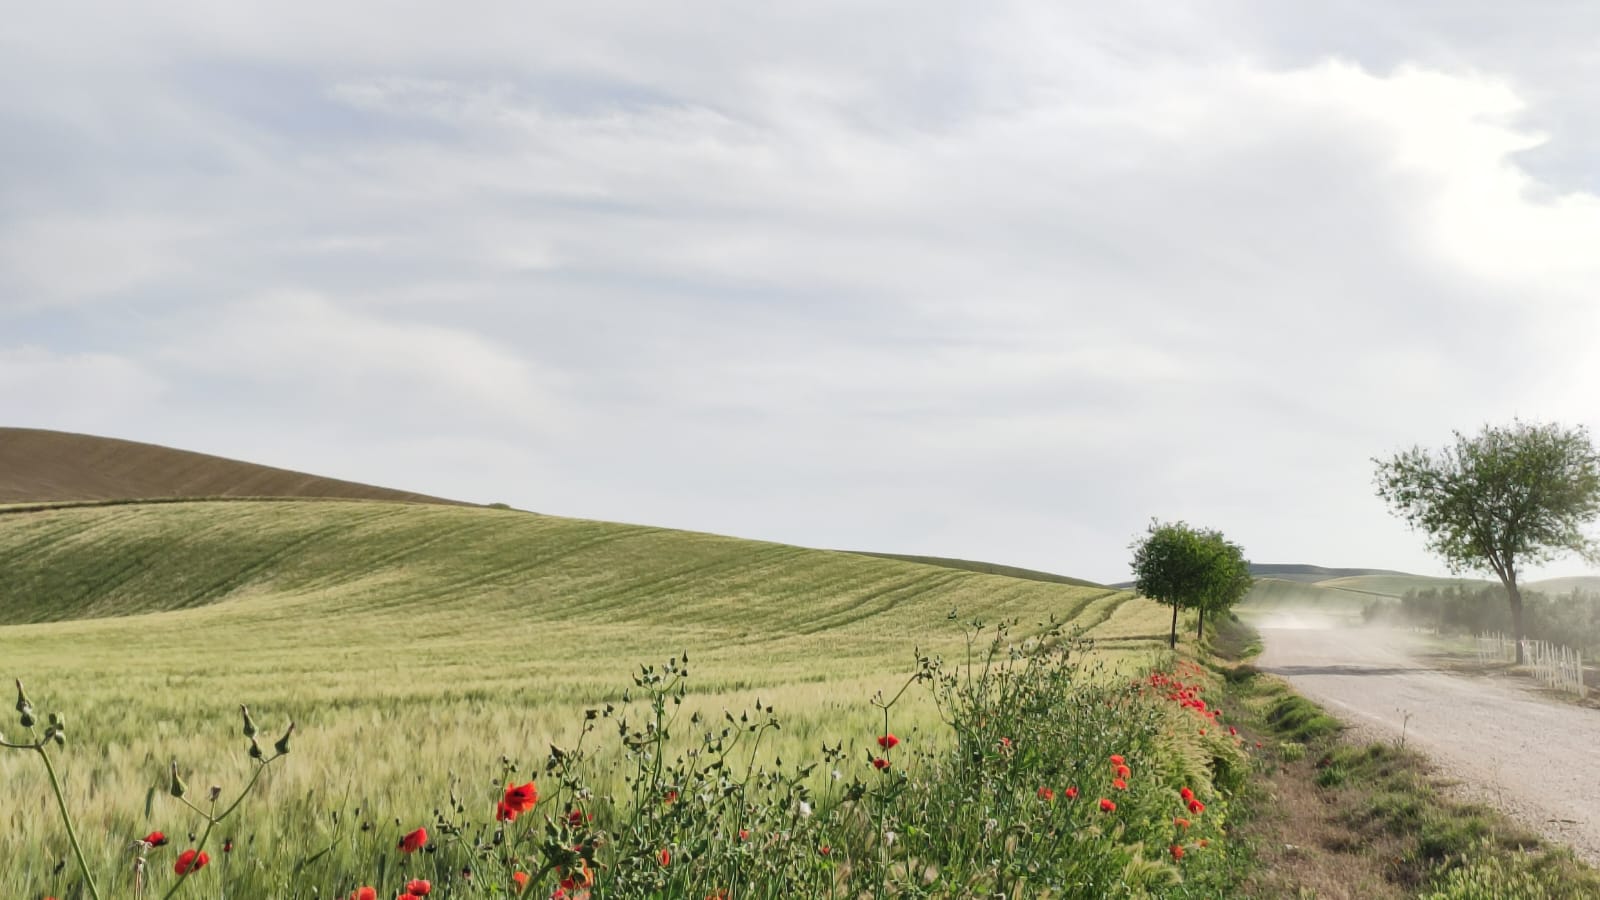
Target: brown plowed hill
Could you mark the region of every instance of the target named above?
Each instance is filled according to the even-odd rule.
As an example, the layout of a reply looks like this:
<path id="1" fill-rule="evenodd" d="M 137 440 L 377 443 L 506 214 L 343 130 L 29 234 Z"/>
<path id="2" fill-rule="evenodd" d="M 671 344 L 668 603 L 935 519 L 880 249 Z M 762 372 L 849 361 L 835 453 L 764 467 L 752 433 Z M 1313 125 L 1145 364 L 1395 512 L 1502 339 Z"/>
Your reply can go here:
<path id="1" fill-rule="evenodd" d="M 456 501 L 314 475 L 134 441 L 38 429 L 0 428 L 0 503 L 65 502 L 171 498 L 222 497 L 327 498 L 454 504 L 466 505 Z"/>

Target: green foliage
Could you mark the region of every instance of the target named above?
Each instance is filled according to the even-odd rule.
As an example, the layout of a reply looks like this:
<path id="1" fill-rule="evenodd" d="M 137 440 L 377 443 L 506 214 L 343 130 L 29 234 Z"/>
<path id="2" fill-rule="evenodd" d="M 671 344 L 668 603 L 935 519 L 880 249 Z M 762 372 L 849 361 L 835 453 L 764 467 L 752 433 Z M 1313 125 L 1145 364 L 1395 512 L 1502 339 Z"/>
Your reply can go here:
<path id="1" fill-rule="evenodd" d="M 1432 890 L 1422 896 L 1422 900 L 1503 900 L 1510 897 L 1519 900 L 1554 900 L 1559 896 L 1573 896 L 1565 893 L 1553 894 L 1537 874 L 1511 862 L 1490 856 L 1470 864 L 1447 870 Z"/>
<path id="2" fill-rule="evenodd" d="M 1460 852 L 1458 864 L 1442 867 L 1433 880 L 1432 889 L 1422 895 L 1422 900 L 1502 900 L 1509 897 L 1518 900 L 1587 900 L 1600 895 L 1600 874 L 1576 860 L 1569 849 L 1563 848 L 1533 852 L 1507 852 L 1486 837 Z"/>
<path id="3" fill-rule="evenodd" d="M 1506 591 L 1502 586 L 1477 583 L 1408 591 L 1400 600 L 1372 601 L 1364 611 L 1363 618 L 1369 622 L 1390 622 L 1436 629 L 1440 632 L 1474 634 L 1489 632 L 1512 633 L 1514 626 Z M 1566 593 L 1554 594 L 1533 590 L 1523 592 L 1523 629 L 1526 637 L 1561 644 L 1591 654 L 1600 653 L 1600 592 L 1575 587 Z"/>
<path id="4" fill-rule="evenodd" d="M 1455 571 L 1491 571 L 1512 588 L 1519 570 L 1564 552 L 1593 553 L 1594 543 L 1581 529 L 1600 513 L 1600 457 L 1585 428 L 1516 422 L 1507 427 L 1486 426 L 1474 437 L 1455 432 L 1455 444 L 1436 452 L 1417 447 L 1376 463 L 1377 494 L 1408 524 L 1426 534 L 1431 548 Z"/>
<path id="5" fill-rule="evenodd" d="M 1267 711 L 1266 720 L 1278 733 L 1293 741 L 1303 743 L 1340 731 L 1343 727 L 1341 723 L 1329 716 L 1313 703 L 1297 695 L 1286 695 L 1275 702 Z"/>
<path id="6" fill-rule="evenodd" d="M 1215 530 L 1193 528 L 1182 522 L 1163 523 L 1152 520 L 1144 539 L 1132 543 L 1133 557 L 1131 565 L 1137 592 L 1174 609 L 1169 646 L 1176 646 L 1176 612 L 1182 608 L 1197 609 L 1202 619 L 1207 612 L 1218 613 L 1228 609 L 1248 592 L 1252 583 L 1248 562 L 1239 546 L 1227 540 Z"/>

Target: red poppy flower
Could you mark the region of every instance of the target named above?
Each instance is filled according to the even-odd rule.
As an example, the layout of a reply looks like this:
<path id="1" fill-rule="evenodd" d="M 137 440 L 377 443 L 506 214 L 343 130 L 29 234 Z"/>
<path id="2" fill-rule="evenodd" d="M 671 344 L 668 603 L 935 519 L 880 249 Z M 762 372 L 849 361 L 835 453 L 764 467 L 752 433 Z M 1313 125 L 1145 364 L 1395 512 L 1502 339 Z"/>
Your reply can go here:
<path id="1" fill-rule="evenodd" d="M 1119 764 L 1120 765 L 1115 766 L 1115 773 L 1116 777 L 1125 779 L 1131 775 L 1131 770 L 1128 766 Z"/>
<path id="2" fill-rule="evenodd" d="M 226 839 L 221 850 L 225 853 L 231 853 L 234 848 L 234 842 L 230 839 Z"/>
<path id="3" fill-rule="evenodd" d="M 679 792 L 675 789 L 666 791 L 662 802 L 665 804 L 673 804 L 679 797 Z"/>
<path id="4" fill-rule="evenodd" d="M 512 880 L 517 886 L 519 893 L 525 890 L 530 877 L 526 872 L 517 871 L 511 876 Z"/>
<path id="5" fill-rule="evenodd" d="M 408 892 L 400 894 L 396 896 L 396 900 L 421 900 L 423 899 Z"/>
<path id="6" fill-rule="evenodd" d="M 520 786 L 507 785 L 502 800 L 497 804 L 496 819 L 502 821 L 514 821 L 517 816 L 530 810 L 535 806 L 539 794 L 533 781 Z"/>
<path id="7" fill-rule="evenodd" d="M 882 736 L 877 739 L 879 746 L 886 750 L 892 749 L 900 743 L 900 739 L 891 733 Z"/>
<path id="8" fill-rule="evenodd" d="M 1045 786 L 1041 786 L 1037 791 L 1037 798 L 1048 801 L 1053 801 L 1056 795 L 1052 788 Z"/>
<path id="9" fill-rule="evenodd" d="M 667 848 L 662 848 L 657 855 L 657 860 L 660 866 L 665 867 L 669 865 L 671 860 L 671 854 Z"/>
<path id="10" fill-rule="evenodd" d="M 1197 815 L 1203 812 L 1206 805 L 1197 799 L 1192 799 L 1188 802 L 1187 807 L 1191 813 Z"/>
<path id="11" fill-rule="evenodd" d="M 1177 817 L 1173 820 L 1175 826 L 1186 829 L 1191 826 L 1190 820 L 1181 817 Z"/>
<path id="12" fill-rule="evenodd" d="M 879 770 L 884 770 L 890 767 L 890 763 L 888 759 L 883 757 L 877 757 L 872 760 L 873 767 Z"/>
<path id="13" fill-rule="evenodd" d="M 1195 796 L 1191 789 L 1184 785 L 1179 792 L 1182 799 L 1186 801 L 1193 800 Z"/>
<path id="14" fill-rule="evenodd" d="M 413 853 L 425 846 L 428 841 L 428 835 L 425 828 L 419 828 L 401 837 L 396 847 L 403 853 L 409 854 Z"/>
<path id="15" fill-rule="evenodd" d="M 141 840 L 142 842 L 152 848 L 166 845 L 169 841 L 167 837 L 160 831 L 153 831 Z"/>
<path id="16" fill-rule="evenodd" d="M 431 891 L 431 882 L 423 879 L 414 879 L 406 884 L 405 891 L 418 897 L 427 896 Z"/>
<path id="17" fill-rule="evenodd" d="M 1125 764 L 1125 758 L 1119 754 L 1114 754 L 1109 757 L 1111 763 L 1115 765 L 1121 765 Z"/>
<path id="18" fill-rule="evenodd" d="M 831 854 L 831 847 L 828 845 L 821 845 L 818 849 L 819 855 L 827 856 Z"/>
<path id="19" fill-rule="evenodd" d="M 1116 811 L 1116 804 L 1112 801 L 1106 798 L 1101 798 L 1099 801 L 1099 806 L 1102 811 L 1107 813 Z"/>
<path id="20" fill-rule="evenodd" d="M 1069 786 L 1064 793 L 1068 799 L 1074 799 L 1078 796 L 1079 792 L 1078 788 L 1075 786 Z"/>
<path id="21" fill-rule="evenodd" d="M 1113 780 L 1112 784 L 1115 789 L 1122 790 L 1127 790 L 1127 783 L 1121 778 L 1117 778 Z"/>
<path id="22" fill-rule="evenodd" d="M 1184 850 L 1182 846 L 1178 845 L 1172 845 L 1170 849 L 1174 860 L 1181 860 L 1184 855 Z"/>
<path id="23" fill-rule="evenodd" d="M 748 841 L 751 832 L 747 829 L 740 829 L 738 833 L 739 841 Z"/>
<path id="24" fill-rule="evenodd" d="M 179 856 L 174 866 L 175 873 L 183 875 L 191 871 L 197 871 L 209 863 L 209 855 L 202 851 L 198 852 L 193 849 L 187 849 Z"/>
<path id="25" fill-rule="evenodd" d="M 349 900 L 377 900 L 377 893 L 375 889 L 369 886 L 362 886 L 353 891 L 350 896 Z"/>

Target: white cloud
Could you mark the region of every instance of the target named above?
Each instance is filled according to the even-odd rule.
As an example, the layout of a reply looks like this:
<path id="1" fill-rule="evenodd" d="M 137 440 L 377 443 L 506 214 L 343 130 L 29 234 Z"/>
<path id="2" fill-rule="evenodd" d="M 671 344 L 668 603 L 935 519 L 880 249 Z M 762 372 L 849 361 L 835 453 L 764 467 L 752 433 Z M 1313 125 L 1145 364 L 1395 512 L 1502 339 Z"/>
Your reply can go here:
<path id="1" fill-rule="evenodd" d="M 828 545 L 951 553 L 1116 579 L 1129 540 L 1151 515 L 1183 516 L 1235 532 L 1258 558 L 1425 568 L 1431 564 L 1370 498 L 1367 457 L 1531 410 L 1595 424 L 1590 386 L 1600 199 L 1529 164 L 1562 148 L 1559 65 L 1467 33 L 1441 53 L 1434 25 L 1376 37 L 1323 10 L 1318 31 L 1245 1 L 1194 14 L 1157 2 L 1116 6 L 1011 2 L 978 7 L 901 3 L 594 7 L 493 2 L 448 8 L 169 5 L 165 17 L 107 7 L 88 17 L 48 7 L 20 27 L 0 75 L 40 85 L 0 100 L 0 127 L 18 121 L 14 202 L 0 202 L 2 318 L 59 359 L 75 359 L 98 310 L 119 310 L 130 324 L 118 352 L 170 389 L 142 440 L 180 433 L 224 453 L 231 433 L 285 455 L 281 463 L 354 478 L 363 458 L 383 457 L 385 482 L 536 508 Z M 397 461 L 449 457 L 448 489 L 410 480 Z M 39 322 L 40 298 L 74 299 L 75 320 Z M 481 472 L 461 472 L 460 460 L 482 450 Z"/>
<path id="2" fill-rule="evenodd" d="M 482 429 L 509 425 L 533 433 L 557 429 L 563 422 L 554 396 L 565 380 L 514 351 L 469 330 L 353 312 L 315 294 L 282 292 L 266 295 L 186 317 L 158 353 L 163 362 L 194 377 L 239 382 L 241 388 L 260 389 L 300 402 L 325 414 L 345 415 L 379 429 L 388 418 L 415 433 L 421 421 Z"/>
<path id="3" fill-rule="evenodd" d="M 24 345 L 17 347 L 0 347 L 0 405 L 7 425 L 91 432 L 132 428 L 150 409 L 159 406 L 167 387 L 163 380 L 140 363 L 123 355 L 101 352 L 58 352 L 45 347 Z"/>

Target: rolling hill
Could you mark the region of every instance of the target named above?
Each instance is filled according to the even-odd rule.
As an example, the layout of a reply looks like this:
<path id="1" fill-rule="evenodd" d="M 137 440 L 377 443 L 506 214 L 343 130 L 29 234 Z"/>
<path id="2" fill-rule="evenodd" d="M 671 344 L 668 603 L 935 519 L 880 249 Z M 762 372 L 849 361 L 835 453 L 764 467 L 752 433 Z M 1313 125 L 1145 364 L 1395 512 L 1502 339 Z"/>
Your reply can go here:
<path id="1" fill-rule="evenodd" d="M 822 741 L 861 743 L 885 725 L 869 698 L 905 684 L 920 652 L 960 660 L 966 651 L 962 621 L 1016 619 L 1022 637 L 1053 616 L 1086 630 L 1097 642 L 1092 658 L 1105 674 L 1142 666 L 1165 638 L 1165 610 L 1128 592 L 688 532 L 444 504 L 282 499 L 73 505 L 0 513 L 0 676 L 24 681 L 39 708 L 69 715 L 81 778 L 69 791 L 69 802 L 87 811 L 86 827 L 120 835 L 168 826 L 140 812 L 174 753 L 201 778 L 225 782 L 239 772 L 238 705 L 245 702 L 261 721 L 298 721 L 294 762 L 264 784 L 262 809 L 283 810 L 247 825 L 266 841 L 294 845 L 303 809 L 343 804 L 349 771 L 362 773 L 354 800 L 376 818 L 419 820 L 464 777 L 478 785 L 496 776 L 500 757 L 527 759 L 555 740 L 571 745 L 586 709 L 612 703 L 624 709 L 631 673 L 681 652 L 693 659 L 694 682 L 686 707 L 710 717 L 764 703 L 783 717 L 783 729 L 761 743 L 763 757 L 806 759 Z M 50 829 L 48 807 L 37 806 L 0 838 L 0 878 L 21 877 L 7 861 L 32 859 L 28 835 Z M 915 747 L 940 722 L 924 691 L 912 691 L 896 709 L 893 728 Z M 49 786 L 21 754 L 0 754 L 0 779 L 20 796 L 48 796 Z M 107 870 L 119 862 L 121 846 L 93 849 Z"/>
<path id="2" fill-rule="evenodd" d="M 330 498 L 450 504 L 457 501 L 319 476 L 144 443 L 97 436 L 24 428 L 0 428 L 0 504 L 54 503 L 167 498 L 256 498 L 265 497 Z"/>

